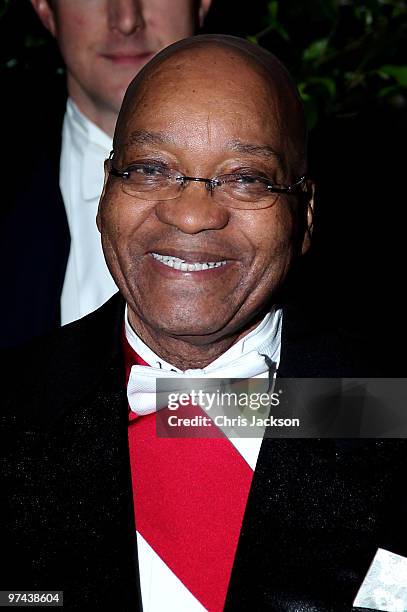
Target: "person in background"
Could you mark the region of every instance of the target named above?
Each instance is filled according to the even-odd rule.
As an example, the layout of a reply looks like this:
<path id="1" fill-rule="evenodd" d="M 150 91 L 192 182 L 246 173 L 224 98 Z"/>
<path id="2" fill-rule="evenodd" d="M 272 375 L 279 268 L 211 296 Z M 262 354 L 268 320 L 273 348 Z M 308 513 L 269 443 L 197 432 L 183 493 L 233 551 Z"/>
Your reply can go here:
<path id="1" fill-rule="evenodd" d="M 114 128 L 125 90 L 134 76 L 151 57 L 169 44 L 192 34 L 201 26 L 212 0 L 98 0 L 90 2 L 81 0 L 31 0 L 32 5 L 44 25 L 56 39 L 66 66 L 66 90 L 61 92 L 44 83 L 36 82 L 24 88 L 8 87 L 2 102 L 2 173 L 7 186 L 3 195 L 0 249 L 3 285 L 7 290 L 7 299 L 2 302 L 0 346 L 18 345 L 55 327 L 78 319 L 102 305 L 117 289 L 104 261 L 95 219 L 103 180 L 103 162 L 110 153 Z"/>

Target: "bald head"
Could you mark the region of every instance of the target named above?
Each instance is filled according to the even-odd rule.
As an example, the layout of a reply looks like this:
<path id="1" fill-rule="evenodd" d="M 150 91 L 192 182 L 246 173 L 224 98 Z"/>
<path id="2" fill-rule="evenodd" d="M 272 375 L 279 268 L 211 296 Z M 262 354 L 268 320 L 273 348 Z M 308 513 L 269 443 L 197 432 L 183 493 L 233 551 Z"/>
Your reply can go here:
<path id="1" fill-rule="evenodd" d="M 222 35 L 204 35 L 185 39 L 169 46 L 154 57 L 134 79 L 127 90 L 117 123 L 114 141 L 115 152 L 127 144 L 131 123 L 136 115 L 143 112 L 147 100 L 159 96 L 179 96 L 181 87 L 186 97 L 180 97 L 179 106 L 179 114 L 183 113 L 183 105 L 187 104 L 190 96 L 197 97 L 201 91 L 202 97 L 207 101 L 208 95 L 219 100 L 223 97 L 226 107 L 237 96 L 242 96 L 242 92 L 257 96 L 259 103 L 257 114 L 261 113 L 265 125 L 269 122 L 273 122 L 282 149 L 278 152 L 289 174 L 303 175 L 306 170 L 306 147 L 307 133 L 304 112 L 296 86 L 287 70 L 275 56 L 260 47 L 240 38 Z M 246 120 L 251 121 L 251 114 L 247 114 Z"/>

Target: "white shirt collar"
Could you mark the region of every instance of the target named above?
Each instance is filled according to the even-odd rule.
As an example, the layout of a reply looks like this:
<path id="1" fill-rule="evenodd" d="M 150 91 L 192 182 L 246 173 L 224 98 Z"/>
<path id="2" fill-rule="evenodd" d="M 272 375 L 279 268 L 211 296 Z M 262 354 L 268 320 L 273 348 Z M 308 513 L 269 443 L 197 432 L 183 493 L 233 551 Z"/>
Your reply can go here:
<path id="1" fill-rule="evenodd" d="M 212 368 L 218 368 L 226 365 L 240 356 L 256 349 L 259 354 L 265 354 L 278 365 L 280 357 L 282 317 L 282 310 L 278 308 L 271 310 L 253 330 L 205 368 L 205 372 L 210 372 Z M 160 357 L 146 345 L 136 333 L 131 326 L 128 319 L 128 308 L 126 303 L 125 312 L 125 330 L 126 338 L 132 348 L 145 362 L 152 366 L 167 370 L 181 371 Z"/>
<path id="2" fill-rule="evenodd" d="M 81 187 L 81 194 L 84 200 L 93 200 L 100 197 L 100 184 L 103 183 L 103 162 L 109 155 L 112 144 L 111 138 L 81 112 L 71 98 L 68 97 L 66 113 L 66 126 L 71 138 L 71 142 L 77 153 L 81 158 L 81 176 L 78 177 Z"/>

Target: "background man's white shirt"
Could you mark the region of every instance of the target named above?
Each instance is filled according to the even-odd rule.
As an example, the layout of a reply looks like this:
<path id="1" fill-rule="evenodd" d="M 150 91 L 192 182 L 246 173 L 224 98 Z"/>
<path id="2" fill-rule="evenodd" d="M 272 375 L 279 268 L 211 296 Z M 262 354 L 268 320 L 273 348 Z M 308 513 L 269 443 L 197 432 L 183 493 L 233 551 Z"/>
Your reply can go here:
<path id="1" fill-rule="evenodd" d="M 60 165 L 60 187 L 65 207 L 71 238 L 70 252 L 61 299 L 61 324 L 66 324 L 88 314 L 100 306 L 116 292 L 117 288 L 106 265 L 102 250 L 100 235 L 96 225 L 96 217 L 100 194 L 102 190 L 104 173 L 103 162 L 108 157 L 112 147 L 112 139 L 83 115 L 72 100 L 68 99 L 63 125 Z"/>

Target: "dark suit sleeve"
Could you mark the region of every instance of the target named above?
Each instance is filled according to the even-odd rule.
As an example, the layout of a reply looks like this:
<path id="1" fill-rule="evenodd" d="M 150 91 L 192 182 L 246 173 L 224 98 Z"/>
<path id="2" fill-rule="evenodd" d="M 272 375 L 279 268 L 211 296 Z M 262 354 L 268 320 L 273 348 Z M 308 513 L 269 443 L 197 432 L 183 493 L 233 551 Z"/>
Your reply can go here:
<path id="1" fill-rule="evenodd" d="M 4 296 L 0 306 L 0 346 L 5 347 L 17 346 L 52 329 L 59 324 L 60 299 L 69 252 L 70 237 L 64 206 L 59 187 L 59 170 L 62 122 L 66 98 L 57 86 L 49 85 L 44 89 L 39 82 L 34 89 L 25 83 L 23 75 L 12 75 L 4 89 L 8 94 L 3 98 L 0 117 L 2 122 L 2 146 L 1 155 L 2 191 L 0 207 L 0 271 Z M 45 98 L 36 94 L 45 90 Z M 27 105 L 27 91 L 32 95 Z"/>

